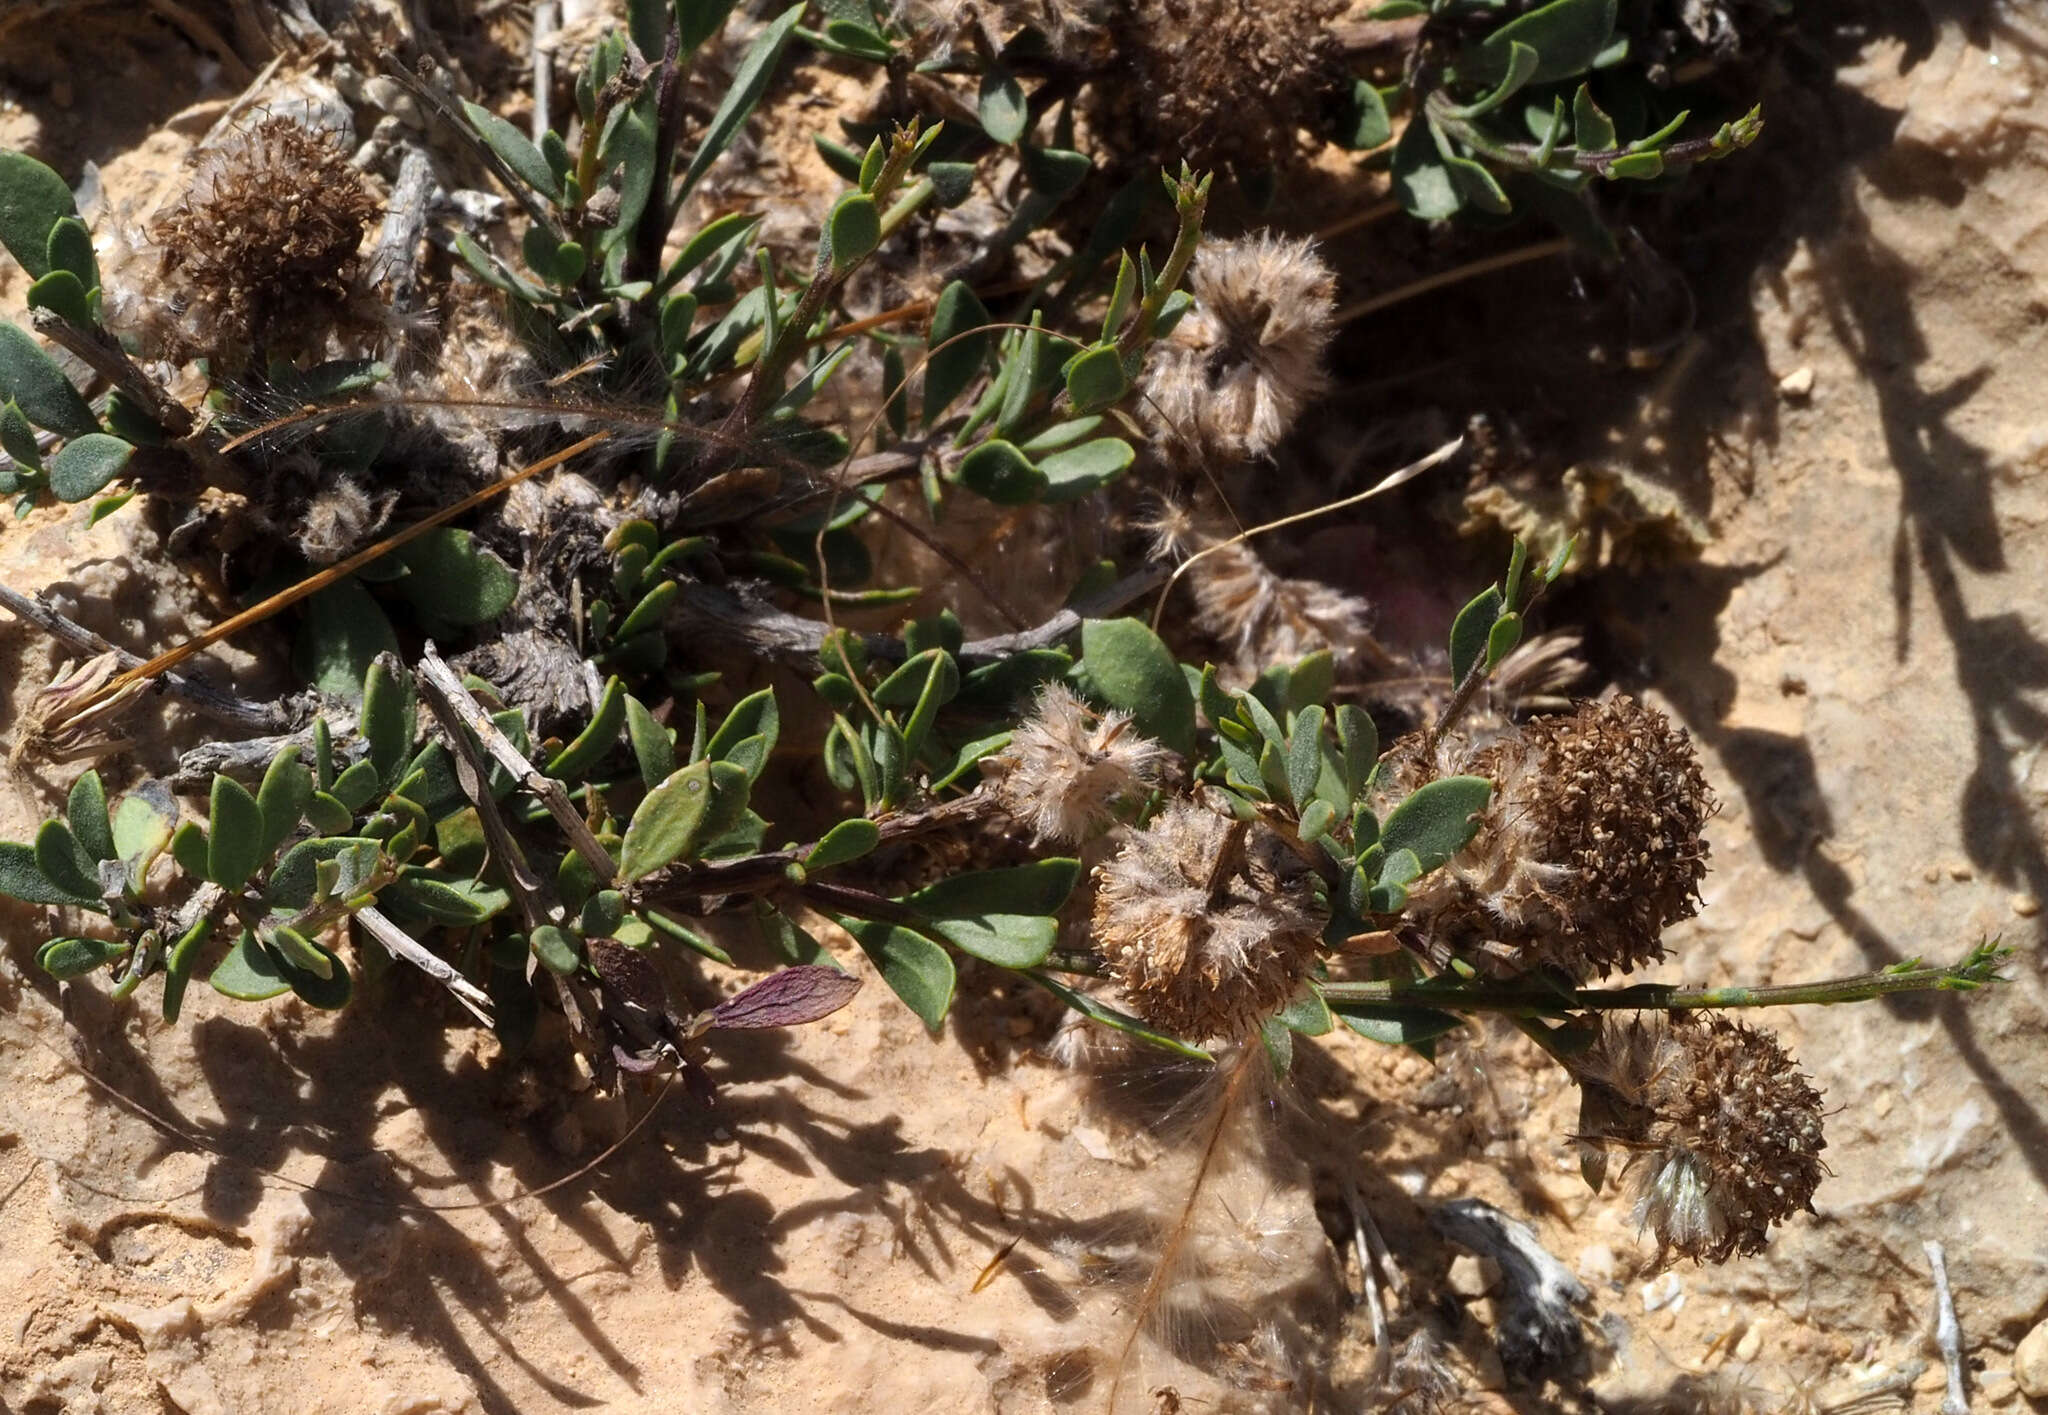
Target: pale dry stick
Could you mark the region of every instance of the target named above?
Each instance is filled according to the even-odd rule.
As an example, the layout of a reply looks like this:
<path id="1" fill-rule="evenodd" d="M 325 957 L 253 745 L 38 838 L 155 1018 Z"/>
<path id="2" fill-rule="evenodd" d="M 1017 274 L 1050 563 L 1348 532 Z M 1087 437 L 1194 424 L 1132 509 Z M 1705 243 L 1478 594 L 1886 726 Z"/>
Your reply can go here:
<path id="1" fill-rule="evenodd" d="M 160 687 L 209 718 L 232 726 L 264 733 L 280 733 L 290 728 L 294 715 L 282 702 L 258 703 L 218 690 L 190 676 L 173 670 L 161 675 Z M 0 585 L 0 607 L 64 644 L 90 655 L 113 654 L 120 669 L 140 666 L 145 660 L 111 644 L 98 634 L 68 618 L 40 600 Z"/>
<path id="2" fill-rule="evenodd" d="M 489 996 L 460 974 L 453 965 L 424 947 L 372 905 L 352 911 L 353 916 L 395 959 L 409 963 L 446 988 L 470 1013 L 486 1026 L 493 1025 Z"/>
<path id="3" fill-rule="evenodd" d="M 531 32 L 532 104 L 531 138 L 537 146 L 550 127 L 550 99 L 553 82 L 553 53 L 548 41 L 558 26 L 559 16 L 559 0 L 536 0 L 532 9 Z"/>
<path id="4" fill-rule="evenodd" d="M 1923 1249 L 1931 1265 L 1937 1303 L 1935 1338 L 1946 1369 L 1946 1392 L 1940 1407 L 1941 1415 L 1969 1415 L 1970 1406 L 1965 1392 L 1960 1329 L 1953 1303 L 1947 1272 L 1943 1245 L 1935 1240 L 1923 1241 Z"/>
<path id="5" fill-rule="evenodd" d="M 87 1083 L 170 1138 L 190 1148 L 245 1167 L 288 1188 L 378 1210 L 412 1213 L 442 1213 L 498 1210 L 557 1191 L 577 1181 L 611 1159 L 652 1119 L 668 1096 L 680 1073 L 671 1073 L 648 1106 L 618 1139 L 584 1164 L 548 1183 L 499 1198 L 447 1204 L 432 1204 L 375 1199 L 329 1186 L 297 1179 L 234 1154 L 200 1136 L 184 1130 L 168 1118 L 146 1106 L 90 1070 L 34 1032 L 10 1022 L 18 1027 L 18 1038 L 45 1051 L 81 1076 Z M 59 1163 L 48 1161 L 67 1181 L 92 1189 Z M 129 1199 L 127 1195 L 113 1194 L 114 1198 Z"/>
<path id="6" fill-rule="evenodd" d="M 1302 512 L 1249 528 L 1230 538 L 1196 552 L 1175 569 L 1162 589 L 1150 620 L 1151 626 L 1157 630 L 1172 590 L 1182 575 L 1203 558 L 1256 536 L 1346 509 L 1394 489 L 1441 464 L 1462 448 L 1462 436 L 1441 446 L 1417 461 L 1396 470 L 1365 491 Z"/>
<path id="7" fill-rule="evenodd" d="M 486 750 L 531 793 L 538 798 L 569 837 L 574 848 L 601 880 L 609 884 L 618 878 L 618 867 L 557 783 L 539 771 L 499 729 L 429 642 L 417 671 L 447 698 L 465 727 L 475 734 Z"/>
<path id="8" fill-rule="evenodd" d="M 1405 285 L 1379 295 L 1340 308 L 1333 318 L 1336 323 L 1345 323 L 1441 288 L 1506 268 L 1564 253 L 1572 247 L 1566 238 L 1556 238 L 1478 260 Z"/>
<path id="9" fill-rule="evenodd" d="M 1380 1292 L 1374 1252 L 1367 1233 L 1376 1231 L 1357 1186 L 1347 1180 L 1345 1191 L 1347 1205 L 1354 1222 L 1353 1240 L 1362 1278 L 1364 1299 L 1368 1308 L 1374 1344 L 1373 1380 L 1376 1385 L 1384 1385 L 1391 1371 L 1392 1363 L 1391 1334 Z"/>

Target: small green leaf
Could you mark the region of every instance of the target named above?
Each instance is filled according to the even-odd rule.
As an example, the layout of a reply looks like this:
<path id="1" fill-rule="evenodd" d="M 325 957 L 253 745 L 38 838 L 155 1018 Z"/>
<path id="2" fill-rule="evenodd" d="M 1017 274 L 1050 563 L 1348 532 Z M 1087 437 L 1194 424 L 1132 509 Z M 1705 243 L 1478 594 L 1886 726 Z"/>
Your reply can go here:
<path id="1" fill-rule="evenodd" d="M 1418 874 L 1427 874 L 1447 861 L 1466 845 L 1478 830 L 1477 816 L 1485 810 L 1492 791 L 1492 782 L 1478 776 L 1451 776 L 1429 782 L 1399 804 L 1382 825 L 1379 842 L 1391 856 L 1401 850 L 1412 851 L 1419 862 Z"/>
<path id="2" fill-rule="evenodd" d="M 53 169 L 24 153 L 0 150 L 0 241 L 34 281 L 40 279 L 52 269 L 47 255 L 51 233 L 60 221 L 77 216 L 71 189 Z"/>
<path id="3" fill-rule="evenodd" d="M 240 889 L 267 857 L 265 822 L 256 798 L 236 781 L 222 774 L 214 775 L 209 812 L 209 845 L 206 878 L 232 891 Z"/>
<path id="4" fill-rule="evenodd" d="M 834 273 L 842 275 L 867 257 L 879 244 L 882 236 L 880 211 L 873 197 L 864 193 L 849 193 L 838 201 L 828 215 L 825 230 L 830 263 Z"/>
<path id="5" fill-rule="evenodd" d="M 552 284 L 562 287 L 572 287 L 583 275 L 587 261 L 587 254 L 582 244 L 571 241 L 559 241 L 554 233 L 543 227 L 536 225 L 529 227 L 522 241 L 522 253 L 529 269 Z"/>
<path id="6" fill-rule="evenodd" d="M 730 760 L 741 743 L 758 736 L 765 739 L 759 751 L 759 764 L 764 764 L 779 736 L 780 715 L 774 692 L 771 688 L 760 690 L 737 703 L 706 744 L 705 757 L 712 760 Z M 750 782 L 758 776 L 758 769 L 748 772 Z"/>
<path id="7" fill-rule="evenodd" d="M 209 980 L 210 985 L 224 996 L 243 1001 L 260 1001 L 281 995 L 293 987 L 275 958 L 258 943 L 253 933 L 245 929 L 231 950 L 215 969 Z"/>
<path id="8" fill-rule="evenodd" d="M 1323 765 L 1322 748 L 1322 732 L 1326 711 L 1318 704 L 1302 710 L 1295 718 L 1289 741 L 1285 766 L 1288 792 L 1298 811 L 1305 809 L 1314 796 Z"/>
<path id="9" fill-rule="evenodd" d="M 73 937 L 61 937 L 50 940 L 38 950 L 37 963 L 50 976 L 59 980 L 70 980 L 89 974 L 125 956 L 129 951 L 129 945 L 124 942 L 101 939 Z"/>
<path id="10" fill-rule="evenodd" d="M 1029 118 L 1028 104 L 1021 85 L 1013 74 L 998 64 L 991 64 L 983 70 L 978 91 L 977 114 L 984 131 L 992 141 L 1002 145 L 1014 145 L 1024 136 Z"/>
<path id="11" fill-rule="evenodd" d="M 49 882 L 72 897 L 69 901 L 104 912 L 104 904 L 97 876 L 97 863 L 85 850 L 66 823 L 60 820 L 48 820 L 39 828 L 34 847 L 35 866 Z"/>
<path id="12" fill-rule="evenodd" d="M 379 842 L 368 838 L 330 836 L 301 841 L 288 848 L 268 876 L 263 893 L 264 904 L 271 910 L 292 913 L 309 908 L 319 896 L 320 866 L 349 859 L 347 873 L 358 880 L 375 870 L 381 853 Z M 337 870 L 334 884 L 341 884 L 341 870 Z"/>
<path id="13" fill-rule="evenodd" d="M 1454 687 L 1463 683 L 1466 676 L 1484 654 L 1492 628 L 1504 605 L 1499 585 L 1494 585 L 1473 598 L 1456 616 L 1450 634 L 1451 681 Z"/>
<path id="14" fill-rule="evenodd" d="M 1410 1046 L 1431 1055 L 1431 1042 L 1463 1026 L 1462 1019 L 1451 1013 L 1429 1008 L 1388 1004 L 1332 1003 L 1329 1009 L 1351 1030 L 1371 1040 L 1385 1044 Z"/>
<path id="15" fill-rule="evenodd" d="M 621 878 L 629 883 L 644 878 L 688 853 L 698 841 L 712 802 L 712 763 L 701 761 L 677 771 L 646 795 L 627 826 L 622 846 Z"/>
<path id="16" fill-rule="evenodd" d="M 18 404 L 10 399 L 0 403 L 0 449 L 22 467 L 32 472 L 39 472 L 44 468 L 34 431 Z"/>
<path id="17" fill-rule="evenodd" d="M 1067 900 L 1080 875 L 1080 862 L 1070 858 L 1050 857 L 1022 866 L 971 872 L 938 881 L 910 896 L 906 902 L 931 917 L 974 917 L 989 913 L 1048 916 L 1057 912 Z"/>
<path id="18" fill-rule="evenodd" d="M 91 905 L 100 902 L 97 889 L 90 896 L 81 896 L 58 885 L 39 869 L 34 847 L 16 842 L 0 842 L 0 893 L 27 903 L 42 905 Z"/>
<path id="19" fill-rule="evenodd" d="M 1392 138 L 1392 127 L 1384 98 L 1377 87 L 1365 78 L 1355 78 L 1335 135 L 1338 145 L 1353 151 L 1364 151 L 1380 147 Z"/>
<path id="20" fill-rule="evenodd" d="M 367 760 L 360 760 L 347 767 L 336 779 L 331 789 L 332 796 L 351 811 L 361 810 L 373 799 L 381 782 L 381 777 L 374 764 Z"/>
<path id="21" fill-rule="evenodd" d="M 409 866 L 379 896 L 396 908 L 406 908 L 436 923 L 458 927 L 483 924 L 510 905 L 509 893 L 452 872 Z"/>
<path id="22" fill-rule="evenodd" d="M 1489 671 L 1497 666 L 1513 651 L 1520 641 L 1523 621 L 1520 615 L 1511 613 L 1504 615 L 1494 623 L 1488 635 L 1486 663 Z"/>
<path id="23" fill-rule="evenodd" d="M 92 497 L 122 473 L 134 451 L 134 446 L 121 439 L 107 434 L 94 432 L 74 438 L 59 449 L 49 463 L 49 483 L 52 493 L 61 501 L 78 503 Z"/>
<path id="24" fill-rule="evenodd" d="M 169 843 L 169 850 L 180 869 L 196 881 L 207 878 L 209 853 L 206 832 L 196 822 L 185 822 L 176 828 Z"/>
<path id="25" fill-rule="evenodd" d="M 400 651 L 395 632 L 376 599 L 353 577 L 338 580 L 310 597 L 294 653 L 294 668 L 323 694 L 359 702 L 366 674 L 379 653 Z"/>
<path id="26" fill-rule="evenodd" d="M 1368 713 L 1352 704 L 1343 704 L 1336 709 L 1336 724 L 1342 755 L 1347 799 L 1356 800 L 1364 791 L 1366 782 L 1378 760 L 1378 745 L 1376 727 Z"/>
<path id="27" fill-rule="evenodd" d="M 400 770 L 409 759 L 416 730 L 416 713 L 406 678 L 389 670 L 382 658 L 372 664 L 365 678 L 358 726 L 368 747 L 368 760 L 375 770 L 377 783 L 389 788 L 396 785 Z"/>
<path id="28" fill-rule="evenodd" d="M 543 924 L 533 930 L 529 942 L 534 957 L 551 972 L 560 976 L 573 975 L 585 960 L 580 940 L 567 930 L 552 924 Z"/>
<path id="29" fill-rule="evenodd" d="M 287 926 L 277 925 L 270 930 L 269 941 L 280 957 L 323 980 L 331 980 L 336 970 L 337 960 L 300 932 Z"/>
<path id="30" fill-rule="evenodd" d="M 904 927 L 881 922 L 844 919 L 838 921 L 866 952 L 890 988 L 934 1033 L 940 1028 L 951 1003 L 957 977 L 954 963 L 944 947 L 921 934 Z"/>
<path id="31" fill-rule="evenodd" d="M 59 269 L 52 271 L 31 285 L 25 295 L 25 302 L 29 308 L 50 310 L 76 329 L 87 330 L 96 326 L 85 286 L 72 271 Z"/>
<path id="32" fill-rule="evenodd" d="M 1160 638 L 1138 619 L 1083 620 L 1081 664 L 1090 686 L 1112 707 L 1131 714 L 1138 729 L 1185 757 L 1192 754 L 1195 735 L 1194 699 L 1183 674 Z"/>
<path id="33" fill-rule="evenodd" d="M 73 835 L 89 857 L 95 862 L 118 858 L 110 822 L 107 799 L 102 781 L 96 770 L 88 770 L 75 781 L 67 797 L 66 817 Z"/>
<path id="34" fill-rule="evenodd" d="M 315 790 L 312 773 L 298 760 L 298 748 L 288 745 L 280 750 L 267 769 L 256 796 L 263 818 L 263 853 L 267 857 L 279 849 L 304 817 Z"/>
<path id="35" fill-rule="evenodd" d="M 1140 1019 L 1109 1007 L 1090 995 L 1071 988 L 1041 970 L 1031 970 L 1026 975 L 1061 999 L 1067 1006 L 1090 1020 L 1182 1057 L 1203 1061 L 1214 1061 L 1208 1052 L 1149 1027 Z"/>
<path id="36" fill-rule="evenodd" d="M 1552 83 L 1587 71 L 1612 40 L 1617 16 L 1617 0 L 1554 0 L 1550 3 L 1522 15 L 1489 34 L 1469 59 L 1460 59 L 1460 70 L 1484 82 L 1495 82 L 1511 70 L 1513 45 L 1525 45 L 1541 57 L 1527 82 Z"/>
<path id="37" fill-rule="evenodd" d="M 680 54 L 686 60 L 699 47 L 721 29 L 736 0 L 676 0 L 675 9 L 680 32 Z"/>
<path id="38" fill-rule="evenodd" d="M 999 437 L 988 439 L 969 452 L 957 466 L 955 477 L 959 484 L 997 505 L 1025 505 L 1038 501 L 1048 487 L 1048 478 L 1013 444 Z"/>
<path id="39" fill-rule="evenodd" d="M 626 723 L 629 738 L 643 785 L 650 790 L 675 771 L 675 750 L 671 735 L 639 700 L 628 695 L 626 699 Z"/>
<path id="40" fill-rule="evenodd" d="M 1086 349 L 1068 363 L 1065 373 L 1065 384 L 1069 400 L 1075 412 L 1083 415 L 1107 408 L 1121 400 L 1129 390 L 1130 384 L 1124 369 L 1121 354 L 1113 344 L 1101 344 Z"/>
<path id="41" fill-rule="evenodd" d="M 839 822 L 826 832 L 803 859 L 802 864 L 807 871 L 821 871 L 868 854 L 879 844 L 880 832 L 874 822 L 863 818 L 854 818 Z"/>
<path id="42" fill-rule="evenodd" d="M 912 707 L 923 697 L 935 669 L 939 669 L 940 662 L 950 665 L 954 662 L 943 648 L 933 648 L 917 654 L 895 669 L 873 690 L 872 697 L 877 705 L 885 707 Z M 951 676 L 953 690 L 957 693 L 958 681 L 957 666 Z"/>
<path id="43" fill-rule="evenodd" d="M 690 162 L 673 200 L 679 206 L 735 137 L 766 91 L 785 48 L 807 5 L 800 3 L 790 7 L 759 31 L 741 62 L 706 130 L 700 145 Z"/>
<path id="44" fill-rule="evenodd" d="M 1589 86 L 1581 84 L 1576 91 L 1573 101 L 1573 122 L 1574 142 L 1581 153 L 1611 151 L 1617 144 L 1616 126 L 1592 97 Z"/>
<path id="45" fill-rule="evenodd" d="M 506 612 L 517 598 L 519 585 L 516 573 L 495 553 L 478 545 L 469 531 L 445 527 L 429 531 L 392 555 L 409 572 L 396 582 L 396 588 L 419 608 L 439 622 L 464 627 L 484 623 Z"/>
<path id="46" fill-rule="evenodd" d="M 89 512 L 88 525 L 96 525 L 107 517 L 117 512 L 134 499 L 136 491 L 132 489 L 94 502 Z"/>
<path id="47" fill-rule="evenodd" d="M 462 99 L 462 109 L 477 133 L 520 179 L 552 204 L 560 202 L 561 190 L 544 156 L 530 140 L 509 122 L 477 104 Z"/>
<path id="48" fill-rule="evenodd" d="M 1454 215 L 1464 203 L 1459 188 L 1441 157 L 1427 121 L 1419 117 L 1409 122 L 1394 150 L 1392 164 L 1395 193 L 1408 214 L 1424 220 L 1442 220 Z"/>
<path id="49" fill-rule="evenodd" d="M 625 918 L 624 897 L 618 890 L 604 889 L 596 892 L 585 902 L 580 912 L 578 927 L 586 938 L 613 937 Z"/>
<path id="50" fill-rule="evenodd" d="M 991 323 L 991 316 L 967 283 L 955 280 L 945 287 L 935 304 L 927 343 L 930 355 L 925 367 L 921 420 L 931 425 L 980 373 L 989 354 L 990 340 L 988 333 L 972 333 Z"/>
<path id="51" fill-rule="evenodd" d="M 544 775 L 566 782 L 575 782 L 583 779 L 599 764 L 615 745 L 626 716 L 625 695 L 623 680 L 614 675 L 605 685 L 598 708 L 582 732 L 547 763 Z"/>

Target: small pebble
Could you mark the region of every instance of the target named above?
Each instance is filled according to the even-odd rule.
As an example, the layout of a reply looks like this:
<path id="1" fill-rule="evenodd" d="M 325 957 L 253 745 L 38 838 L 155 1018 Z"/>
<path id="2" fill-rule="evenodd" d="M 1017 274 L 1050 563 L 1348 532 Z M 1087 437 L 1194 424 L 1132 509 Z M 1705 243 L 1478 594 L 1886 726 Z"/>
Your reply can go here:
<path id="1" fill-rule="evenodd" d="M 2039 899 L 2030 894 L 2015 894 L 2009 903 L 2012 911 L 2017 917 L 2028 918 L 2036 917 L 2041 907 Z"/>
<path id="2" fill-rule="evenodd" d="M 1641 1301 L 1645 1313 L 1653 1313 L 1668 1307 L 1675 1312 L 1682 1307 L 1684 1297 L 1680 1277 L 1674 1272 L 1666 1272 L 1643 1286 L 1641 1290 Z"/>
<path id="3" fill-rule="evenodd" d="M 1619 1261 L 1611 1246 L 1604 1244 L 1593 1244 L 1581 1250 L 1578 1259 L 1577 1271 L 1580 1278 L 1588 1287 L 1602 1286 L 1615 1281 Z"/>
<path id="4" fill-rule="evenodd" d="M 1956 864 L 1949 867 L 1950 878 L 1958 882 L 1967 882 L 1974 878 L 1974 871 L 1968 864 Z"/>
<path id="5" fill-rule="evenodd" d="M 2036 1399 L 2048 1397 L 2048 1319 L 2035 1326 L 2020 1342 L 2013 1356 L 2012 1373 L 2021 1393 Z"/>
<path id="6" fill-rule="evenodd" d="M 1746 1363 L 1754 1360 L 1760 1352 L 1765 1322 L 1759 1320 L 1751 1323 L 1735 1347 L 1734 1354 L 1737 1360 Z"/>
<path id="7" fill-rule="evenodd" d="M 1815 382 L 1815 370 L 1810 366 L 1803 366 L 1781 377 L 1778 385 L 1781 395 L 1792 400 L 1803 400 L 1811 395 Z"/>

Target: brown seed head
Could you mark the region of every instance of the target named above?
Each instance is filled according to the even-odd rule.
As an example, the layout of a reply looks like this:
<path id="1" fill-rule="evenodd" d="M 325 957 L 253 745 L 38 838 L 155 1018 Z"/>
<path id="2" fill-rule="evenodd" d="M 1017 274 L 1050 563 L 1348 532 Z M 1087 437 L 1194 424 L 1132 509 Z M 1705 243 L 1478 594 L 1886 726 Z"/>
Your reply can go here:
<path id="1" fill-rule="evenodd" d="M 1135 1012 L 1154 1026 L 1181 1038 L 1243 1040 L 1292 999 L 1307 973 L 1325 919 L 1314 900 L 1304 868 L 1267 826 L 1237 822 L 1189 802 L 1175 802 L 1126 840 L 1116 856 L 1100 869 L 1093 920 L 1096 945 Z"/>
<path id="2" fill-rule="evenodd" d="M 378 205 L 334 138 L 283 116 L 271 116 L 204 159 L 184 200 L 154 223 L 150 236 L 160 247 L 162 272 L 173 278 L 186 304 L 192 354 L 213 354 L 254 344 L 270 349 L 303 340 L 318 344 L 344 310 L 359 274 L 357 250 Z"/>
<path id="3" fill-rule="evenodd" d="M 1666 926 L 1695 914 L 1708 850 L 1700 832 L 1715 807 L 1689 737 L 1656 710 L 1619 695 L 1606 701 L 1581 703 L 1573 713 L 1545 718 L 1447 766 L 1491 778 L 1497 785 L 1479 834 L 1451 869 L 1429 879 L 1413 898 L 1413 914 L 1450 951 L 1480 950 L 1516 971 L 1544 962 L 1582 978 L 1628 970 L 1663 957 L 1661 935 Z"/>
<path id="4" fill-rule="evenodd" d="M 1819 1156 L 1825 1146 L 1820 1095 L 1771 1033 L 1716 1019 L 1672 1024 L 1639 1021 L 1607 1024 L 1593 1048 L 1572 1063 L 1583 1090 L 1579 1140 L 1599 1154 L 1615 1148 L 1628 1154 L 1628 1185 L 1637 1224 L 1655 1235 L 1662 1250 L 1713 1263 L 1762 1250 L 1770 1227 L 1806 1209 L 1825 1171 Z"/>

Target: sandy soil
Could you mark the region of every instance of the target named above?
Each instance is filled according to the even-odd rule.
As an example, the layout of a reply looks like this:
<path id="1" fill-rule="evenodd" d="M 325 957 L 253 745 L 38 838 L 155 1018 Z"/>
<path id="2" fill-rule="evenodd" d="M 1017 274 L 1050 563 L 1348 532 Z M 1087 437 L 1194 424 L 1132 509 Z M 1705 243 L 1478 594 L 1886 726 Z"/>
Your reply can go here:
<path id="1" fill-rule="evenodd" d="M 1848 159 L 1787 207 L 1734 335 L 1721 334 L 1664 397 L 1710 408 L 1720 433 L 1691 468 L 1712 541 L 1699 563 L 1601 580 L 1611 659 L 1692 727 L 1723 802 L 1702 918 L 1678 934 L 1669 979 L 1782 981 L 1954 953 L 1990 934 L 2017 947 L 2013 984 L 1992 994 L 1777 1018 L 1835 1107 L 1819 1215 L 1792 1223 L 1761 1259 L 1658 1276 L 1614 1203 L 1587 1194 L 1566 1143 L 1576 1100 L 1515 1041 L 1476 1034 L 1436 1066 L 1359 1042 L 1303 1046 L 1292 1093 L 1249 1107 L 1223 1194 L 1255 1260 L 1218 1276 L 1253 1312 L 1236 1360 L 1144 1365 L 1131 1409 L 1169 1382 L 1191 1409 L 1358 1409 L 1371 1352 L 1357 1269 L 1317 1224 L 1354 1183 L 1406 1278 L 1395 1314 L 1434 1311 L 1481 1385 L 1503 1386 L 1482 1288 L 1427 1223 L 1432 1205 L 1473 1194 L 1527 1218 L 1590 1288 L 1588 1379 L 1475 1397 L 1517 1409 L 1644 1408 L 1703 1370 L 1823 1401 L 1899 1381 L 1920 1410 L 1940 1399 L 1926 1240 L 1945 1245 L 1976 1407 L 2023 1407 L 2008 1373 L 2013 1344 L 2048 1312 L 2048 1035 L 2043 932 L 2048 540 L 2048 28 L 2016 7 L 1869 45 L 1830 100 Z M 1131 1085 L 1089 1085 L 1043 1059 L 1053 1019 L 971 973 L 947 1034 L 925 1038 L 878 982 L 826 1024 L 725 1049 L 715 1112 L 670 1098 L 618 1154 L 556 1191 L 516 1200 L 592 1159 L 651 1103 L 552 1096 L 403 977 L 370 986 L 339 1019 L 193 993 L 178 1028 L 33 970 L 38 911 L 0 908 L 0 1207 L 0 1408 L 22 1412 L 439 1411 L 1099 1410 L 1130 1299 L 1130 1236 L 1185 1194 L 1185 1148 L 1132 1116 Z M 0 570 L 11 585 L 59 588 L 80 619 L 137 648 L 218 617 L 125 516 L 87 532 L 78 509 L 0 527 Z M 51 667 L 47 646 L 0 622 L 1 733 Z M 25 838 L 68 779 L 66 771 L 0 777 L 0 838 Z M 93 151 L 115 193 L 123 170 L 172 162 L 125 116 Z M 56 130 L 42 102 L 0 113 L 8 143 Z M 215 671 L 247 676 L 257 659 L 229 653 Z M 221 89 L 175 95 L 154 122 Z M 1809 369 L 1810 394 L 1778 389 Z"/>

